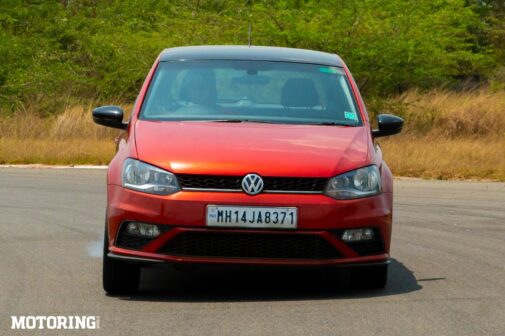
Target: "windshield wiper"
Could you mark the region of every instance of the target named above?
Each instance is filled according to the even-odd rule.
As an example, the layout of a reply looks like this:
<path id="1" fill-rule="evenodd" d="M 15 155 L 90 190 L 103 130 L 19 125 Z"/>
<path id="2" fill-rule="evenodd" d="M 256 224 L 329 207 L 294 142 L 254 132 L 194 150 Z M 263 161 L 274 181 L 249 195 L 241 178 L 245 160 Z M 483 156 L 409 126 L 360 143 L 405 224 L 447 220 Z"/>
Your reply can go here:
<path id="1" fill-rule="evenodd" d="M 213 122 L 217 122 L 234 123 L 239 123 L 243 121 L 244 120 L 236 119 L 211 119 L 207 120 L 203 120 L 206 121 Z"/>
<path id="2" fill-rule="evenodd" d="M 322 125 L 339 126 L 352 127 L 356 125 L 346 123 L 338 122 L 320 122 L 318 123 L 311 123 L 311 125 Z"/>
<path id="3" fill-rule="evenodd" d="M 244 119 L 196 119 L 194 120 L 189 120 L 191 121 L 208 122 L 231 123 L 240 123 L 245 122 L 258 123 L 279 124 L 279 122 L 272 121 L 266 120 Z M 317 123 L 306 123 L 294 124 L 297 125 L 322 125 L 337 126 L 352 127 L 356 125 L 347 123 L 339 122 L 319 122 Z"/>
<path id="4" fill-rule="evenodd" d="M 211 120 L 206 120 L 204 121 L 217 122 L 236 123 L 246 122 L 259 123 L 275 123 L 271 121 L 262 120 L 244 119 L 218 119 L 214 120 L 210 119 Z"/>

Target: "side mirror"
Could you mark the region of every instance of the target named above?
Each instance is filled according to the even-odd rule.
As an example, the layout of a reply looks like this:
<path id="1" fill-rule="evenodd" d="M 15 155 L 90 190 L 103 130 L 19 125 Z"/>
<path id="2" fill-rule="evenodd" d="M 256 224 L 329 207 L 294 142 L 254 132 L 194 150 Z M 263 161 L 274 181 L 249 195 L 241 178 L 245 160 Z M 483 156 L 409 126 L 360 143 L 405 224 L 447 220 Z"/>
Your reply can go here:
<path id="1" fill-rule="evenodd" d="M 123 129 L 123 130 L 127 128 L 128 124 L 123 122 L 123 111 L 120 107 L 116 106 L 104 106 L 93 109 L 92 114 L 94 122 L 101 125 L 114 128 Z"/>
<path id="2" fill-rule="evenodd" d="M 378 122 L 378 129 L 372 131 L 373 137 L 380 137 L 392 135 L 396 134 L 401 132 L 403 126 L 404 120 L 401 118 L 393 115 L 387 114 L 381 114 L 377 116 Z"/>

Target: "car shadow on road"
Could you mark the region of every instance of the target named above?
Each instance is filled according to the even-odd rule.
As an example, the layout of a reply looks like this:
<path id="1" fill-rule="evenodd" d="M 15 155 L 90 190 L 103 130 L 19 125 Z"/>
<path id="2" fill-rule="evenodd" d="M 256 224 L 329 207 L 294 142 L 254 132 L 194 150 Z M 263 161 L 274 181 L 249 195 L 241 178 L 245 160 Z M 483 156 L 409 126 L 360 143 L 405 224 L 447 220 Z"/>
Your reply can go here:
<path id="1" fill-rule="evenodd" d="M 140 290 L 136 295 L 119 297 L 123 300 L 144 301 L 197 302 L 271 301 L 294 300 L 316 300 L 346 298 L 344 299 L 391 296 L 416 291 L 422 288 L 417 282 L 413 272 L 396 259 L 392 259 L 390 264 L 389 279 L 387 287 L 381 290 L 367 290 L 353 288 L 349 281 L 349 273 L 344 270 L 312 269 L 214 269 L 200 269 L 181 272 L 169 267 L 146 269 L 142 273 Z"/>

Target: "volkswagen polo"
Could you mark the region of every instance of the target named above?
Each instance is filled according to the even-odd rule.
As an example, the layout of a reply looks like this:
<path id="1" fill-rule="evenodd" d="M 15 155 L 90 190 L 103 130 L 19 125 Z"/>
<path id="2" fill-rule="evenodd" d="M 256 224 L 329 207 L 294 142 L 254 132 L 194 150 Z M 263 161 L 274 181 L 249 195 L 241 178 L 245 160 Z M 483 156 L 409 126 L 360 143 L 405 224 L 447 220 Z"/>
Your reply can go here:
<path id="1" fill-rule="evenodd" d="M 391 172 L 375 139 L 400 132 L 403 120 L 388 114 L 378 115 L 378 128 L 373 129 L 355 81 L 341 58 L 334 54 L 290 48 L 234 46 L 201 46 L 165 49 L 152 67 L 141 89 L 128 122 L 123 121 L 123 110 L 116 106 L 103 106 L 92 110 L 95 123 L 124 130 L 118 142 L 117 152 L 108 168 L 103 264 L 103 285 L 106 292 L 114 294 L 132 292 L 138 289 L 141 269 L 153 263 L 184 264 L 217 264 L 322 267 L 345 267 L 351 271 L 351 282 L 380 289 L 386 285 L 391 237 L 393 188 Z"/>

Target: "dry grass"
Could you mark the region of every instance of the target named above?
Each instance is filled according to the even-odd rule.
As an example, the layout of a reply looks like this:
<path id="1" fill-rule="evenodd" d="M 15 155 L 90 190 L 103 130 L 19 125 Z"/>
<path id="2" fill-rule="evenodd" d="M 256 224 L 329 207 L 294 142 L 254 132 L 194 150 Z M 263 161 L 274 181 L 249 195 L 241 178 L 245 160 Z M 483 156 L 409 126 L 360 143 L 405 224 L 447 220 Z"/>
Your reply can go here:
<path id="1" fill-rule="evenodd" d="M 28 111 L 23 111 L 10 118 L 0 118 L 0 163 L 23 164 L 39 163 L 48 164 L 108 164 L 115 151 L 115 139 L 121 131 L 99 126 L 93 123 L 91 116 L 91 106 L 68 108 L 64 113 L 48 118 L 44 118 Z"/>
<path id="2" fill-rule="evenodd" d="M 88 139 L 68 139 L 60 141 L 55 141 L 51 139 L 8 139 L 0 138 L 0 163 L 23 164 L 30 164 L 39 163 L 56 165 L 95 164 L 103 165 L 109 162 L 114 153 L 115 147 L 114 141 L 110 139 L 106 140 Z"/>
<path id="3" fill-rule="evenodd" d="M 406 121 L 405 133 L 424 135 L 446 139 L 455 138 L 463 136 L 505 136 L 505 91 L 493 92 L 485 89 L 468 92 L 455 92 L 440 90 L 436 90 L 422 94 L 415 90 L 400 95 L 387 100 L 384 108 L 402 116 Z"/>
<path id="4" fill-rule="evenodd" d="M 422 94 L 417 91 L 411 91 L 390 99 L 386 103 L 387 108 L 405 119 L 406 123 L 403 134 L 379 141 L 382 145 L 386 160 L 396 175 L 442 179 L 484 178 L 505 181 L 505 91 L 493 92 L 489 90 L 483 90 L 456 93 L 447 91 L 437 90 Z"/>
<path id="5" fill-rule="evenodd" d="M 385 159 L 395 175 L 436 179 L 487 179 L 505 181 L 505 139 L 492 138 L 456 139 L 446 139 L 426 137 L 418 138 L 401 136 L 396 138 L 385 139 L 380 141 L 384 154 Z"/>
<path id="6" fill-rule="evenodd" d="M 457 93 L 438 90 L 426 93 L 411 91 L 399 96 L 388 99 L 383 105 L 384 109 L 403 116 L 406 122 L 404 133 L 400 135 L 380 140 L 387 161 L 395 175 L 442 179 L 463 178 L 489 179 L 505 181 L 505 91 L 493 92 L 485 90 Z M 63 113 L 51 118 L 36 117 L 34 111 L 26 111 L 9 118 L 0 118 L 0 163 L 89 164 L 106 164 L 113 155 L 115 146 L 114 139 L 120 131 L 95 125 L 91 119 L 91 106 L 69 108 Z"/>
<path id="7" fill-rule="evenodd" d="M 74 107 L 66 109 L 65 112 L 51 117 L 39 117 L 36 112 L 24 111 L 18 113 L 11 117 L 4 118 L 0 117 L 0 138 L 19 139 L 41 139 L 55 142 L 72 139 L 101 140 L 114 138 L 118 134 L 118 130 L 114 130 L 109 128 L 98 126 L 92 121 L 91 112 L 91 106 L 84 107 Z"/>

